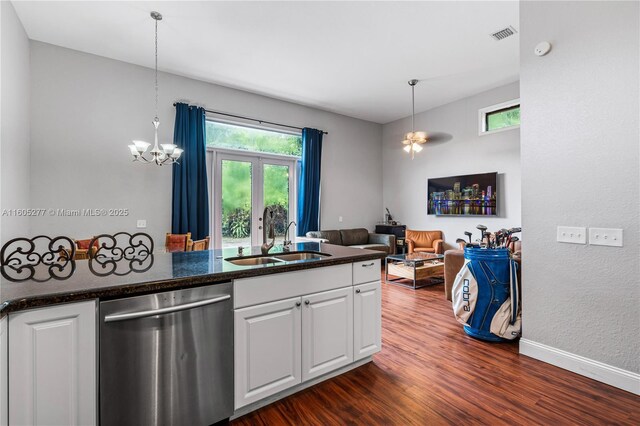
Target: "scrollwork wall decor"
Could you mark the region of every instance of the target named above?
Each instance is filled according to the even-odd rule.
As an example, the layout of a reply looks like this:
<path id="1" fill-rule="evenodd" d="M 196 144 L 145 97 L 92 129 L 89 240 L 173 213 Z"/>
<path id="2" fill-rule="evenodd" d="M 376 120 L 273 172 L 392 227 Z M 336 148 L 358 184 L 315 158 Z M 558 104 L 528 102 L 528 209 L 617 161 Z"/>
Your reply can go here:
<path id="1" fill-rule="evenodd" d="M 73 240 L 65 236 L 51 237 L 42 235 L 31 238 L 22 237 L 12 239 L 5 244 L 0 251 L 0 273 L 8 280 L 17 282 L 31 280 L 42 282 L 52 279 L 63 280 L 68 278 L 74 273 L 76 266 L 74 259 L 76 249 Z"/>
<path id="2" fill-rule="evenodd" d="M 92 258 L 89 259 L 89 268 L 93 274 L 99 276 L 116 275 L 120 276 L 125 275 L 131 272 L 144 272 L 150 269 L 153 264 L 153 253 L 154 245 L 153 240 L 147 233 L 140 233 L 130 234 L 126 232 L 119 232 L 113 235 L 107 234 L 102 234 L 94 237 L 88 246 L 93 247 L 96 241 L 98 241 L 97 248 Z"/>

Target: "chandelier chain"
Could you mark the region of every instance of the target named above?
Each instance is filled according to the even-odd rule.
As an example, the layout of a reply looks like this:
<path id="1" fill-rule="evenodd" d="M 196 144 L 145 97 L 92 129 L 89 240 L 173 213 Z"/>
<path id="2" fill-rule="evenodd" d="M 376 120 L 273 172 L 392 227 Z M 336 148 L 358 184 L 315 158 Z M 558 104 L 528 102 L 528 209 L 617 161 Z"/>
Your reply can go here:
<path id="1" fill-rule="evenodd" d="M 158 20 L 155 20 L 155 118 L 158 119 Z"/>

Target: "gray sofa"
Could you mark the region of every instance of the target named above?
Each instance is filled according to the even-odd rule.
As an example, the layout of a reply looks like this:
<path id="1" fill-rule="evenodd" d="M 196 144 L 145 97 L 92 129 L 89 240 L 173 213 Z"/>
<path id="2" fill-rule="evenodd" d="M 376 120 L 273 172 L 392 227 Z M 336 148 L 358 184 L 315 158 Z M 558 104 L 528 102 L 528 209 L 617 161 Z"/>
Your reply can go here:
<path id="1" fill-rule="evenodd" d="M 347 246 L 357 248 L 381 251 L 392 255 L 395 251 L 396 243 L 394 235 L 370 233 L 366 228 L 358 228 L 356 229 L 330 230 L 318 231 L 311 231 L 306 233 L 306 238 L 314 240 L 322 240 L 331 244 Z"/>

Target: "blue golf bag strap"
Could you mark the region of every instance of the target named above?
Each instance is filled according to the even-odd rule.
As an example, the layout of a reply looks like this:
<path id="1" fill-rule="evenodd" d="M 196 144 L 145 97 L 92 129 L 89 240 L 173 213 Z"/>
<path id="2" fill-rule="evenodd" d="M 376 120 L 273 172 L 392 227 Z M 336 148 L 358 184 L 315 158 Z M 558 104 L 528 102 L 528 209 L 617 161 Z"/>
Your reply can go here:
<path id="1" fill-rule="evenodd" d="M 518 263 L 514 259 L 510 259 L 510 288 L 511 310 L 511 319 L 510 323 L 514 324 L 517 318 L 518 311 L 519 307 L 519 289 L 517 275 Z"/>

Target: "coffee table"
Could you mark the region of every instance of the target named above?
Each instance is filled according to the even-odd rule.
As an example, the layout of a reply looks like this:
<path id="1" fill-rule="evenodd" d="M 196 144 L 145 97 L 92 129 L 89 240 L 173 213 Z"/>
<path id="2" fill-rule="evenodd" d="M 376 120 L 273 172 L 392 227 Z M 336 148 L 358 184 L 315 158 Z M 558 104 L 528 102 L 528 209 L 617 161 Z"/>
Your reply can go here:
<path id="1" fill-rule="evenodd" d="M 387 283 L 400 285 L 415 289 L 429 285 L 443 282 L 444 270 L 444 255 L 429 253 L 412 253 L 410 254 L 399 254 L 387 256 L 385 260 L 385 280 Z M 408 279 L 412 281 L 412 285 L 397 282 L 403 279 Z M 417 285 L 417 281 L 422 281 L 425 280 L 430 280 L 422 285 Z M 389 279 L 389 275 L 398 277 L 399 278 Z"/>

